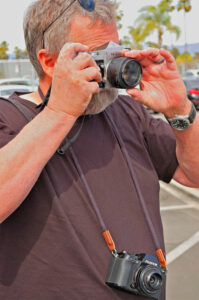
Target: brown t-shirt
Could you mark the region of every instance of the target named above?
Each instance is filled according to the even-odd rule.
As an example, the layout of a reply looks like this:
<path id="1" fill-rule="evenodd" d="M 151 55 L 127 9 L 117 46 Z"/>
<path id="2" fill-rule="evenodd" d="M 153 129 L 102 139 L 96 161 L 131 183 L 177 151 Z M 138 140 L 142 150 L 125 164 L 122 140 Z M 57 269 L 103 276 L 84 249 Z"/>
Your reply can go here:
<path id="1" fill-rule="evenodd" d="M 47 164 L 27 198 L 17 210 L 0 225 L 0 299 L 7 300 L 95 300 L 148 299 L 123 292 L 109 287 L 105 284 L 105 280 L 111 254 L 108 249 L 103 238 L 100 226 L 86 192 L 85 188 L 75 167 L 69 151 L 63 156 L 56 153 Z M 104 220 L 114 239 L 118 251 L 125 250 L 133 254 L 138 253 L 147 253 L 155 256 L 155 247 L 125 161 L 117 141 L 103 113 L 93 116 L 87 116 L 79 136 L 72 146 L 95 198 Z M 163 233 L 159 205 L 159 179 L 169 182 L 177 166 L 177 162 L 175 154 L 175 140 L 169 126 L 164 121 L 153 119 L 142 106 L 126 96 L 121 96 L 107 110 L 114 120 L 126 146 L 149 212 L 160 246 L 164 249 Z M 7 102 L 0 99 L 0 148 L 12 139 L 27 122 L 23 115 L 13 106 Z M 33 103 L 19 98 L 15 93 L 12 98 L 17 99 L 35 113 L 39 113 L 39 109 Z M 78 120 L 76 125 L 71 131 L 70 136 L 74 135 L 80 124 Z M 166 299 L 163 292 L 161 299 Z"/>

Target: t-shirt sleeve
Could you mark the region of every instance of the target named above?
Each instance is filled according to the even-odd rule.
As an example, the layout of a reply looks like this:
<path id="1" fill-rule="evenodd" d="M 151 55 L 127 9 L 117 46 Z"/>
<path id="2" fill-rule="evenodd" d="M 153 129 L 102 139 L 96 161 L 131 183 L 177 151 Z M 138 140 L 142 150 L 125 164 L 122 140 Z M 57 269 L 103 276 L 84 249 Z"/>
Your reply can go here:
<path id="1" fill-rule="evenodd" d="M 161 119 L 157 119 L 151 116 L 143 106 L 142 111 L 143 112 L 142 117 L 143 133 L 147 148 L 149 153 L 155 169 L 158 175 L 158 178 L 163 181 L 169 183 L 173 176 L 176 169 L 178 165 L 176 154 L 176 140 L 171 128 L 169 124 L 165 121 Z"/>

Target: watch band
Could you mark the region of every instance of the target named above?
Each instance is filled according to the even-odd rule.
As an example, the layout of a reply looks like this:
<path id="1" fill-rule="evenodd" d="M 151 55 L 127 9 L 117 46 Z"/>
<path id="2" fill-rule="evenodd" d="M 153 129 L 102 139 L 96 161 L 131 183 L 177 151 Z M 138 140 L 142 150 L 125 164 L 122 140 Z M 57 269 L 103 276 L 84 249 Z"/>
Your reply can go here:
<path id="1" fill-rule="evenodd" d="M 187 115 L 177 115 L 177 114 L 172 118 L 166 118 L 171 127 L 177 130 L 185 130 L 189 128 L 193 122 L 196 116 L 196 110 L 194 104 L 191 102 L 192 105 L 190 113 Z"/>

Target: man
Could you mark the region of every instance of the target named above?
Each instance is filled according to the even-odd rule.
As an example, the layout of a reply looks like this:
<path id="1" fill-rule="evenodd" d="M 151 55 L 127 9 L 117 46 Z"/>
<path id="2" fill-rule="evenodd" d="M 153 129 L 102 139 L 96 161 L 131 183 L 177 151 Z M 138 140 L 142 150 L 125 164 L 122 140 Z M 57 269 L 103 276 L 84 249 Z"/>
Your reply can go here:
<path id="1" fill-rule="evenodd" d="M 100 90 L 98 84 L 102 80 L 99 68 L 87 52 L 103 47 L 111 41 L 118 43 L 118 36 L 115 22 L 113 5 L 108 1 L 96 0 L 94 10 L 90 11 L 84 1 L 38 0 L 29 8 L 24 21 L 25 38 L 30 58 L 40 78 L 40 91 L 25 95 L 14 94 L 11 98 L 26 106 L 36 116 L 29 123 L 17 109 L 6 101 L 0 101 L 1 110 L 0 127 L 0 214 L 1 228 L 0 265 L 0 298 L 6 300 L 30 300 L 123 299 L 150 299 L 111 288 L 105 284 L 111 253 L 108 249 L 101 233 L 104 222 L 110 231 L 119 251 L 125 250 L 132 254 L 145 253 L 156 256 L 157 246 L 164 250 L 163 234 L 158 202 L 159 186 L 158 179 L 168 182 L 173 178 L 184 185 L 195 187 L 199 185 L 198 162 L 194 153 L 198 148 L 198 116 L 192 118 L 190 127 L 181 131 L 174 129 L 164 122 L 151 118 L 139 102 L 165 114 L 169 118 L 173 118 L 176 114 L 184 116 L 190 113 L 191 105 L 186 96 L 186 92 L 172 56 L 165 50 L 149 49 L 145 51 L 124 51 L 123 56 L 137 58 L 143 67 L 142 90 L 131 89 L 127 92 L 135 98 L 120 96 L 116 101 L 117 94 L 115 89 Z M 71 142 L 78 132 L 78 136 L 63 156 L 55 152 L 66 136 Z M 52 88 L 48 104 L 41 110 L 41 94 L 46 94 L 52 82 Z M 123 152 L 123 146 L 118 139 L 118 133 L 121 138 L 128 153 L 127 159 Z M 139 185 L 144 201 L 137 191 Z M 160 299 L 166 299 L 163 290 Z M 134 173 L 133 177 L 138 183 L 132 180 L 131 171 Z M 130 167 L 126 164 L 129 158 Z"/>

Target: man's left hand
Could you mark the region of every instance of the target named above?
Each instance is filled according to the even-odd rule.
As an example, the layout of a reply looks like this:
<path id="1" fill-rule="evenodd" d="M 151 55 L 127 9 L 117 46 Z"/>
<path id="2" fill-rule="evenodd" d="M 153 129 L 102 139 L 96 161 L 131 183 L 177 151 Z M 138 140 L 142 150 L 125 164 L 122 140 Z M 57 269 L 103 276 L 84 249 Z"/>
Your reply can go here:
<path id="1" fill-rule="evenodd" d="M 132 96 L 135 100 L 140 102 L 147 106 L 155 111 L 164 113 L 168 117 L 173 117 L 175 114 L 184 115 L 190 112 L 191 105 L 190 101 L 188 101 L 186 89 L 179 72 L 174 58 L 169 52 L 164 49 L 149 48 L 145 50 L 136 50 L 130 51 L 124 49 L 123 56 L 137 59 L 141 65 L 143 70 L 143 76 L 140 85 L 142 89 L 128 89 L 127 93 Z"/>

